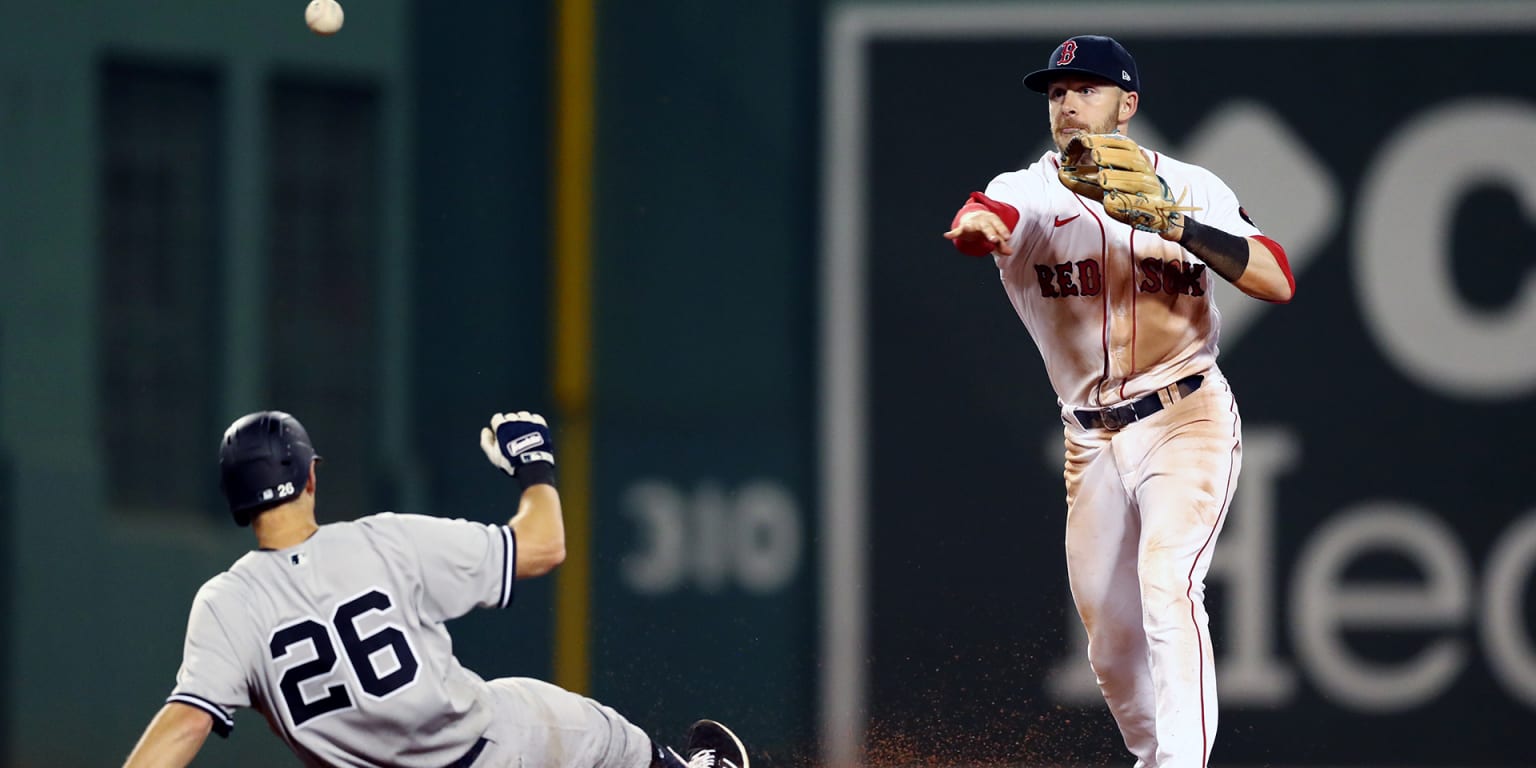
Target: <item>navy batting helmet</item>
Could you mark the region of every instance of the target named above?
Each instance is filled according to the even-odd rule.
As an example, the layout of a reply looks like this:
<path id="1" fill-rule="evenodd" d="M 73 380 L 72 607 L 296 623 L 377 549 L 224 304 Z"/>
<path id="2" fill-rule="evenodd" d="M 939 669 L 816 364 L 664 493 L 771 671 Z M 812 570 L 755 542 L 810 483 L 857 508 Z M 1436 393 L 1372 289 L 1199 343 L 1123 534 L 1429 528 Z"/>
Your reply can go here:
<path id="1" fill-rule="evenodd" d="M 221 488 L 237 525 L 247 526 L 256 514 L 294 498 L 306 487 L 312 461 L 318 459 L 306 430 L 293 416 L 280 411 L 260 411 L 239 418 L 226 430 L 220 447 Z"/>

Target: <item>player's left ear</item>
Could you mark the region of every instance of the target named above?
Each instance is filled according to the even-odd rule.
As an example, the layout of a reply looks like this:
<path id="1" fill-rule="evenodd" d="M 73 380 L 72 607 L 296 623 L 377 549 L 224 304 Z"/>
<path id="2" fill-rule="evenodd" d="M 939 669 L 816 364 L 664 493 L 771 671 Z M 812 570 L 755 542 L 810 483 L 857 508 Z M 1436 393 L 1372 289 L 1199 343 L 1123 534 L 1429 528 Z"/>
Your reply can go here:
<path id="1" fill-rule="evenodd" d="M 1121 94 L 1119 111 L 1118 116 L 1118 123 L 1127 123 L 1136 112 L 1139 104 L 1139 93 L 1134 91 L 1127 92 L 1123 91 Z"/>

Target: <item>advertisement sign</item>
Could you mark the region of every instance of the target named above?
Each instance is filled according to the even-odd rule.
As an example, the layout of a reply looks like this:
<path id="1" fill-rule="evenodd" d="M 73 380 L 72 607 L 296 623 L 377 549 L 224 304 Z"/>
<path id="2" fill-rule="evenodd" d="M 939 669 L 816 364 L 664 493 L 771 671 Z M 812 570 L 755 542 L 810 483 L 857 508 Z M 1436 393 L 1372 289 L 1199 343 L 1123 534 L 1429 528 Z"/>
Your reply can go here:
<path id="1" fill-rule="evenodd" d="M 970 192 L 1037 159 L 1048 146 L 1046 100 L 1020 84 L 1067 36 L 1109 33 L 1128 47 L 1141 69 L 1141 106 L 1127 133 L 1145 146 L 1212 170 L 1229 184 L 1259 227 L 1286 247 L 1298 288 L 1292 304 L 1266 305 L 1213 278 L 1222 321 L 1220 366 L 1232 383 L 1244 421 L 1243 475 L 1206 584 L 1222 706 L 1214 762 L 1230 765 L 1515 766 L 1536 763 L 1523 731 L 1536 715 L 1536 489 L 1525 481 L 1536 468 L 1536 162 L 1536 6 L 1511 4 L 1327 4 L 959 7 L 850 8 L 834 16 L 828 38 L 827 159 L 823 305 L 824 505 L 850 537 L 830 546 L 866 550 L 868 582 L 830 577 L 826 601 L 866 607 L 843 627 L 830 657 L 869 659 L 867 670 L 823 683 L 829 755 L 850 755 L 860 748 L 1044 763 L 1119 761 L 1126 755 L 1096 689 L 1065 582 L 1061 423 L 1038 351 L 1006 299 L 990 259 L 961 256 L 940 236 Z"/>

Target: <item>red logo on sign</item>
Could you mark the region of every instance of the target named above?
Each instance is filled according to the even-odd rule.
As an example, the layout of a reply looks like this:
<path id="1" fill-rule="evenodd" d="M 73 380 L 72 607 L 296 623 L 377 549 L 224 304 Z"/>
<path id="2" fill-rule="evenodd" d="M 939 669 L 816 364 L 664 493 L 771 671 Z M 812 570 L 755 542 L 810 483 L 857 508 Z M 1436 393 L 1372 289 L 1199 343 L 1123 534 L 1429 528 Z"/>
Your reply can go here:
<path id="1" fill-rule="evenodd" d="M 1062 45 L 1060 58 L 1056 61 L 1056 66 L 1063 66 L 1069 64 L 1075 57 L 1077 44 L 1074 40 L 1069 40 Z"/>

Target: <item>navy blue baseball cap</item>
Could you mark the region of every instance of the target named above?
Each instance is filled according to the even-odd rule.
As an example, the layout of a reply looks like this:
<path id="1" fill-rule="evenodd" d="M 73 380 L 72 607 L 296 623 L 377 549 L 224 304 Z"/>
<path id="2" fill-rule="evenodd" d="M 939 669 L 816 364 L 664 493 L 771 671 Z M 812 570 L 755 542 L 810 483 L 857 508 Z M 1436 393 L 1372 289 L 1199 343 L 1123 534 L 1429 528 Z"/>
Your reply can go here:
<path id="1" fill-rule="evenodd" d="M 1023 79 L 1024 85 L 1031 90 L 1045 94 L 1051 82 L 1065 74 L 1084 74 L 1104 79 L 1127 91 L 1140 91 L 1140 84 L 1136 64 L 1128 51 L 1113 38 L 1099 35 L 1082 35 L 1068 39 L 1053 51 L 1046 68 L 1032 72 Z"/>

